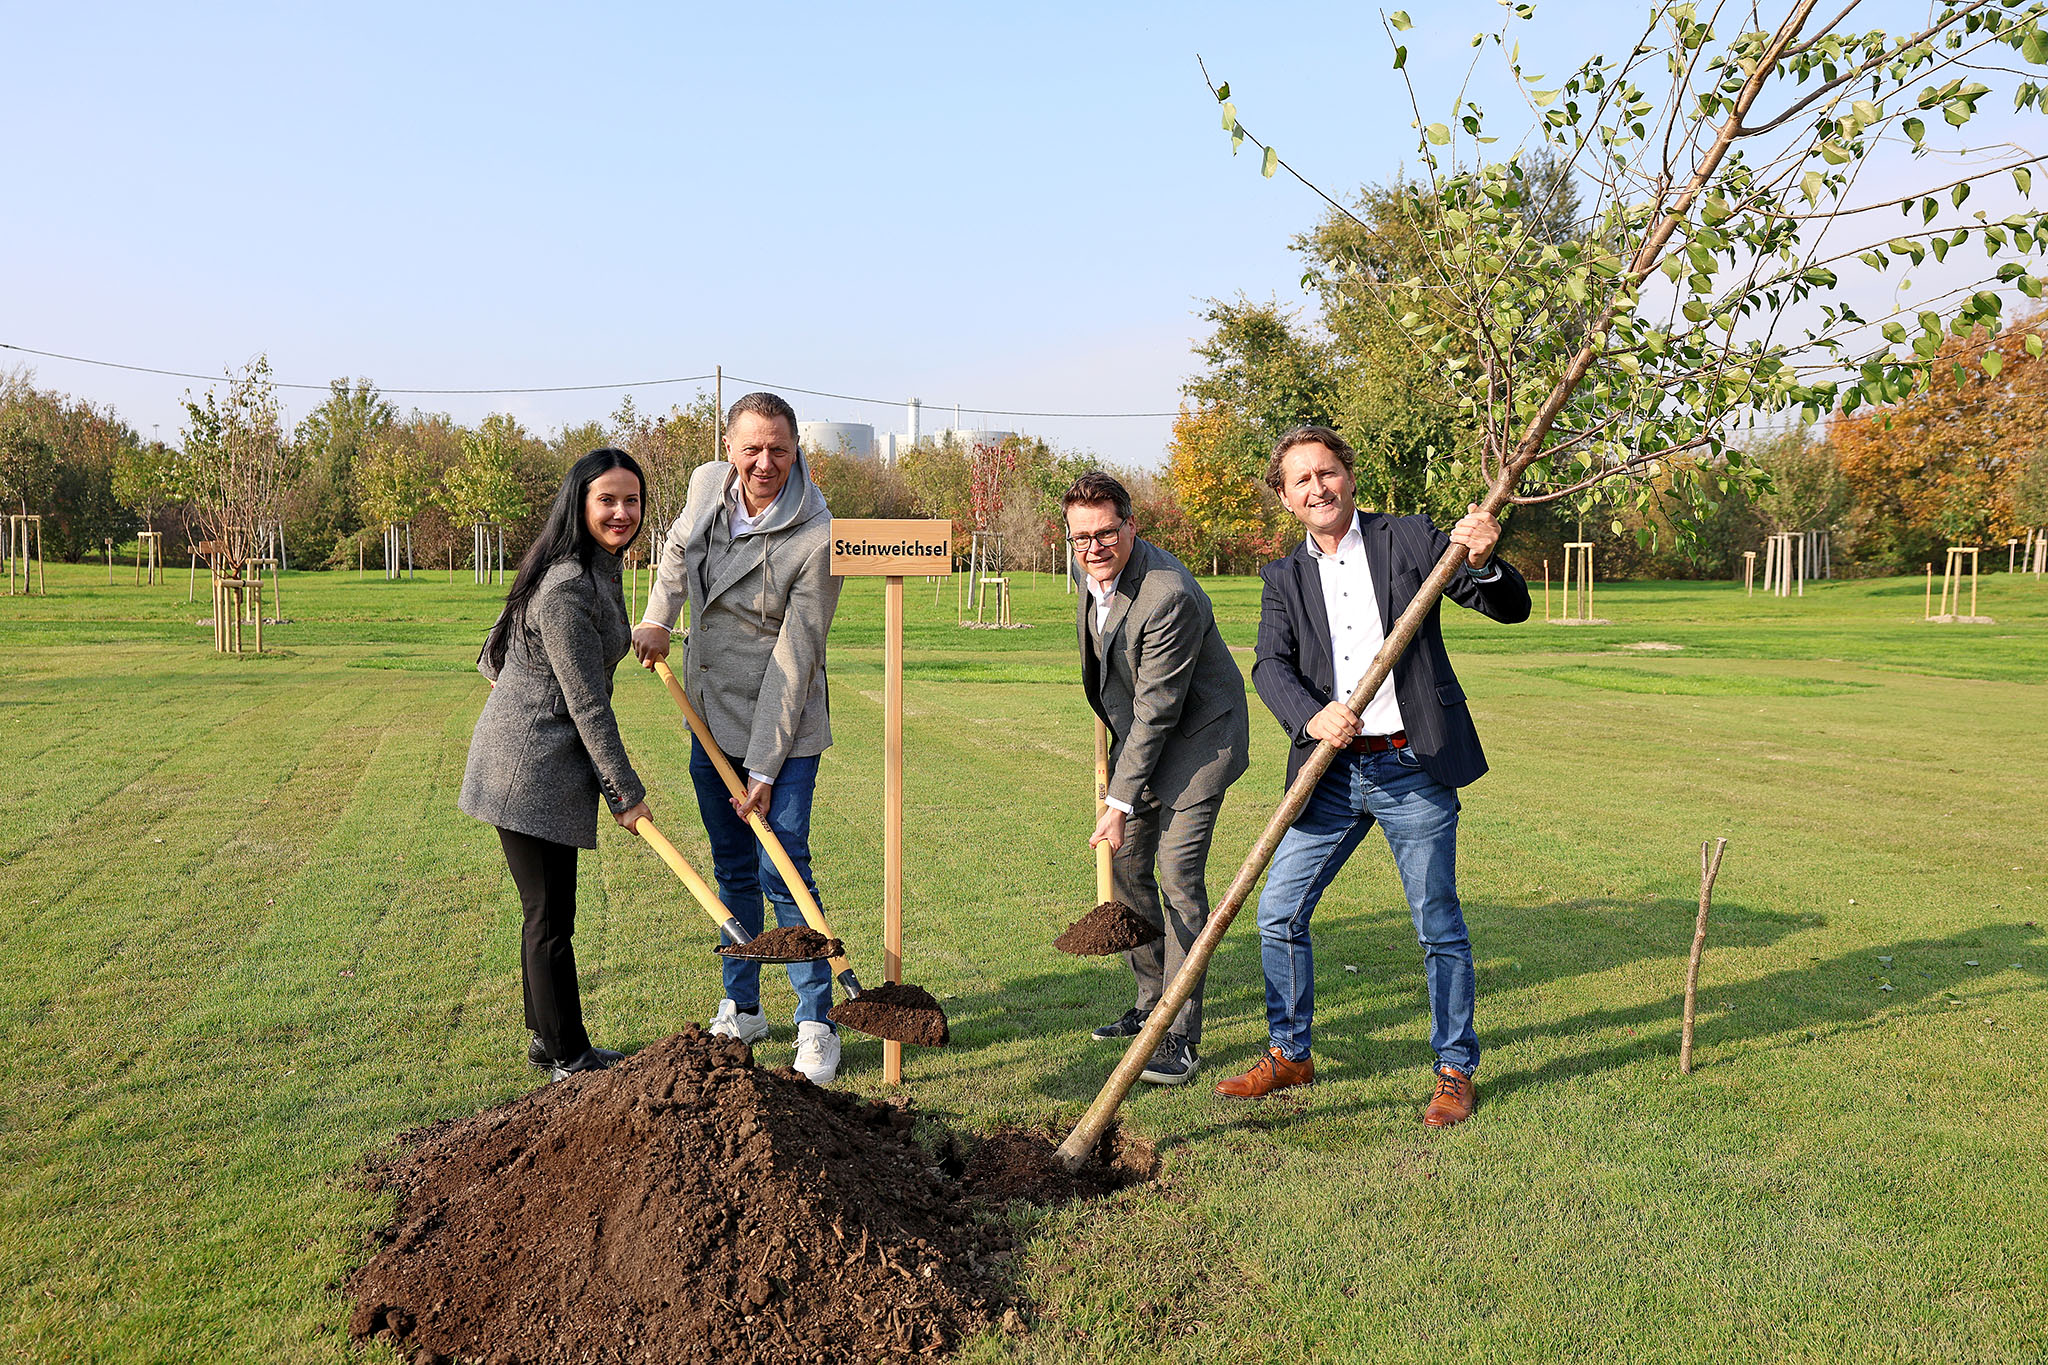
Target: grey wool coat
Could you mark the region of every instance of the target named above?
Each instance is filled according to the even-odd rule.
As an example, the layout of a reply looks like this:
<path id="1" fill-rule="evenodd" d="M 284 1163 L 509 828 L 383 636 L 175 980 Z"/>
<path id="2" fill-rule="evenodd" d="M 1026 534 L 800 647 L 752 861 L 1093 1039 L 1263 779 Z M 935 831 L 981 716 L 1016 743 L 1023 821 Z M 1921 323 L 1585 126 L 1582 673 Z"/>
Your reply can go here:
<path id="1" fill-rule="evenodd" d="M 1221 795 L 1247 769 L 1249 760 L 1248 702 L 1244 679 L 1216 625 L 1212 604 L 1187 568 L 1167 550 L 1140 538 L 1120 576 L 1095 648 L 1090 648 L 1095 601 L 1085 589 L 1080 593 L 1078 625 L 1086 698 L 1112 734 L 1110 796 L 1138 808 L 1144 795 L 1176 811 Z"/>
<path id="2" fill-rule="evenodd" d="M 477 668 L 495 683 L 475 727 L 458 804 L 460 810 L 487 823 L 556 843 L 595 849 L 599 794 L 616 815 L 643 801 L 646 790 L 626 757 L 611 704 L 614 668 L 630 646 L 630 631 L 621 588 L 621 558 L 597 548 L 587 574 L 574 558 L 551 565 L 527 606 L 523 626 L 508 641 L 502 668 L 492 669 L 488 641 Z"/>
<path id="3" fill-rule="evenodd" d="M 683 511 L 665 537 L 643 620 L 674 630 L 686 602 L 691 612 L 680 676 L 687 695 L 726 754 L 742 758 L 744 770 L 774 780 L 788 758 L 820 755 L 831 743 L 825 645 L 842 583 L 830 573 L 830 512 L 800 453 L 779 496 L 743 536 L 731 536 L 731 488 L 738 471 L 728 462 L 707 463 L 692 474 Z"/>

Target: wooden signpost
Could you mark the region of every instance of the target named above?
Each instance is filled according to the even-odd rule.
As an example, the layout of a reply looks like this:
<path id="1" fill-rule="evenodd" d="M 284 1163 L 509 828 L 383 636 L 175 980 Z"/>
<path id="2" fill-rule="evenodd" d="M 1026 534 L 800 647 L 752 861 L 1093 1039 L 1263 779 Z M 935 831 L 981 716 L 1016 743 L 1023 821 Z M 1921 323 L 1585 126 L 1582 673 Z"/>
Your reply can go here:
<path id="1" fill-rule="evenodd" d="M 885 577 L 884 786 L 883 948 L 885 981 L 902 982 L 903 668 L 904 579 L 907 575 L 942 576 L 951 574 L 952 526 L 949 520 L 835 519 L 832 524 L 831 571 L 835 576 Z M 902 1043 L 884 1040 L 884 1083 L 898 1086 L 902 1080 Z"/>

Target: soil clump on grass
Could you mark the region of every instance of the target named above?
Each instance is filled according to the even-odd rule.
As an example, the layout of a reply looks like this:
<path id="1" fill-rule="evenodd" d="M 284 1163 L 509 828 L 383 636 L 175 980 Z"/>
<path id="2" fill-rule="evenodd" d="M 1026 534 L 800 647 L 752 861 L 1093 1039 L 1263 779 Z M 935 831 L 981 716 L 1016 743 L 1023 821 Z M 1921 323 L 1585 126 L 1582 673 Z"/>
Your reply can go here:
<path id="1" fill-rule="evenodd" d="M 1016 1230 L 1000 1210 L 1013 1198 L 1041 1204 L 1106 1193 L 1152 1175 L 1151 1148 L 1109 1135 L 1100 1165 L 1071 1178 L 1058 1171 L 1049 1136 L 1006 1130 L 972 1147 L 929 1124 L 916 1141 L 912 1110 L 814 1086 L 792 1070 L 755 1067 L 745 1045 L 691 1027 L 610 1067 L 544 1086 L 501 1107 L 408 1134 L 398 1155 L 374 1163 L 371 1182 L 400 1196 L 382 1248 L 350 1280 L 352 1338 L 385 1340 L 406 1360 L 531 1365 L 551 1361 L 773 1362 L 906 1361 L 948 1355 L 963 1339 L 1014 1317 Z"/>
<path id="2" fill-rule="evenodd" d="M 829 1012 L 830 1020 L 870 1035 L 923 1047 L 945 1046 L 950 1040 L 948 1020 L 933 995 L 914 984 L 886 982 L 864 989 L 860 995 L 836 1005 Z"/>
<path id="3" fill-rule="evenodd" d="M 1113 900 L 1100 903 L 1060 935 L 1054 942 L 1055 949 L 1074 955 L 1106 956 L 1131 950 L 1164 937 L 1162 929 L 1150 923 L 1124 902 Z"/>
<path id="4" fill-rule="evenodd" d="M 721 944 L 715 951 L 732 957 L 799 961 L 842 956 L 844 951 L 842 940 L 829 938 L 806 925 L 777 926 L 753 937 L 746 945 Z"/>

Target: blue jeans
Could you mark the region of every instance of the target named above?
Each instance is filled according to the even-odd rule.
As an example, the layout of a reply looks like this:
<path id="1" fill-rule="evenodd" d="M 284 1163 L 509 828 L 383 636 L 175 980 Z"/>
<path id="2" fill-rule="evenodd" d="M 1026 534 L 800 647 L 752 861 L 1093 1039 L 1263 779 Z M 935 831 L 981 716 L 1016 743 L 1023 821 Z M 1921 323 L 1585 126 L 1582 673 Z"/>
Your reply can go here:
<path id="1" fill-rule="evenodd" d="M 1407 897 L 1424 960 L 1432 1023 L 1430 1042 L 1439 1062 L 1473 1075 L 1480 1056 L 1474 1025 L 1475 965 L 1455 885 L 1456 834 L 1460 804 L 1456 791 L 1429 776 L 1410 749 L 1395 749 L 1376 754 L 1340 753 L 1275 852 L 1257 910 L 1271 1044 L 1291 1061 L 1309 1057 L 1314 995 L 1310 919 L 1320 898 L 1375 821 L 1384 832 Z"/>
<path id="2" fill-rule="evenodd" d="M 693 738 L 690 771 L 710 845 L 719 898 L 749 936 L 764 930 L 763 891 L 774 905 L 778 927 L 807 922 L 765 848 L 732 808 L 725 783 L 700 743 Z M 774 782 L 765 819 L 816 899 L 818 891 L 811 873 L 808 837 L 819 758 L 787 758 Z M 825 1022 L 831 1005 L 831 971 L 826 961 L 788 964 L 788 975 L 799 999 L 793 1020 Z M 760 1009 L 759 964 L 729 957 L 722 959 L 725 994 L 739 1010 L 750 1012 Z M 732 758 L 734 769 L 744 772 L 743 761 Z"/>

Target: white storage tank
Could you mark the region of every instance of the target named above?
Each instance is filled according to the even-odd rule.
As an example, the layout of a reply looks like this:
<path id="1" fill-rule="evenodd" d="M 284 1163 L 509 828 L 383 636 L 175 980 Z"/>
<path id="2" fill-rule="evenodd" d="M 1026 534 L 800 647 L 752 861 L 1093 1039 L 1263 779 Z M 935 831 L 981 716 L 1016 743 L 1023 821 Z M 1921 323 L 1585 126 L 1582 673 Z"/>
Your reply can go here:
<path id="1" fill-rule="evenodd" d="M 942 444 L 951 443 L 963 451 L 971 453 L 976 445 L 1000 446 L 1003 441 L 1016 435 L 1013 431 L 981 429 L 943 428 L 937 434 L 937 440 Z"/>
<path id="2" fill-rule="evenodd" d="M 808 453 L 822 455 L 850 455 L 865 459 L 874 457 L 875 430 L 870 424 L 822 421 L 801 421 L 798 425 L 798 436 L 800 447 Z"/>

